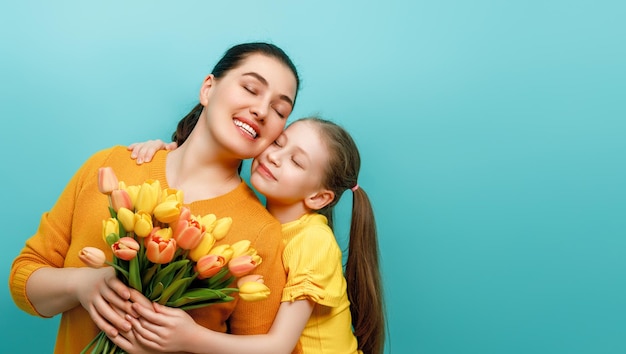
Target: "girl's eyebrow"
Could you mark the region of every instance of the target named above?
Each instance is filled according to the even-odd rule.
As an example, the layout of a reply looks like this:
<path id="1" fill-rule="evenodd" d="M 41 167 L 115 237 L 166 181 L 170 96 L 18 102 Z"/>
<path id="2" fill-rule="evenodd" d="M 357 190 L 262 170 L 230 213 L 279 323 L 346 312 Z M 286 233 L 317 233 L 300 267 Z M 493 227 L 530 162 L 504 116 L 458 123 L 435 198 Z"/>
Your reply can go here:
<path id="1" fill-rule="evenodd" d="M 255 72 L 248 72 L 243 74 L 243 76 L 251 76 L 255 78 L 259 81 L 265 86 L 269 86 L 268 82 L 264 77 L 259 74 Z M 286 101 L 292 108 L 293 106 L 293 100 L 289 97 L 285 95 L 280 95 L 279 97 L 280 99 Z"/>

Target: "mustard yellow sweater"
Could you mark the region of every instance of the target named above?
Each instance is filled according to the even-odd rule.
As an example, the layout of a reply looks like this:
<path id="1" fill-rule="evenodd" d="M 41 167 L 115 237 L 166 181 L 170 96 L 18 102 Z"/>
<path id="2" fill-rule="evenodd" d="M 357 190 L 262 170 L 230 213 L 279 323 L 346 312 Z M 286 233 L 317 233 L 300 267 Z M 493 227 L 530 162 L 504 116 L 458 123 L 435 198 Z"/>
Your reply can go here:
<path id="1" fill-rule="evenodd" d="M 113 168 L 119 180 L 131 185 L 139 184 L 148 179 L 158 179 L 163 188 L 169 188 L 165 176 L 165 159 L 168 152 L 159 150 L 151 163 L 137 166 L 125 147 L 117 146 L 96 153 L 80 168 L 68 184 L 51 210 L 43 214 L 37 233 L 27 240 L 25 246 L 12 265 L 9 282 L 11 294 L 18 307 L 30 314 L 40 316 L 30 302 L 26 294 L 26 282 L 33 272 L 42 267 L 84 267 L 78 257 L 79 250 L 86 246 L 102 247 L 111 261 L 112 254 L 102 239 L 102 220 L 108 217 L 107 197 L 99 192 L 97 186 L 98 167 L 109 166 Z M 271 296 L 261 302 L 234 301 L 189 311 L 193 318 L 202 325 L 213 330 L 238 334 L 265 334 L 270 328 L 280 304 L 282 290 L 285 284 L 285 274 L 281 260 L 283 245 L 281 238 L 281 226 L 266 210 L 246 183 L 242 182 L 235 190 L 214 199 L 197 201 L 189 205 L 193 215 L 215 214 L 218 218 L 228 216 L 234 219 L 229 233 L 220 243 L 231 243 L 247 238 L 258 251 L 264 262 L 254 271 L 264 276 L 266 285 L 271 289 Z M 84 347 L 99 331 L 86 311 L 79 306 L 62 314 L 54 353 L 79 353 Z"/>

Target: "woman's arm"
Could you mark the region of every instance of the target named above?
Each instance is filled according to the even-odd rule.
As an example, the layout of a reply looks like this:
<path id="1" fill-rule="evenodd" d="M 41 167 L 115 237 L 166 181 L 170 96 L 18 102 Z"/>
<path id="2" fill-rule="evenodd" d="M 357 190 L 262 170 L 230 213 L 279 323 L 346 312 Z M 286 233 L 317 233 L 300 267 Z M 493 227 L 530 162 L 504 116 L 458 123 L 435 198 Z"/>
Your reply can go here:
<path id="1" fill-rule="evenodd" d="M 301 300 L 293 302 L 282 302 L 276 317 L 270 330 L 267 334 L 253 335 L 235 335 L 211 331 L 197 324 L 193 320 L 185 311 L 156 304 L 151 308 L 137 304 L 133 305 L 140 318 L 127 317 L 133 327 L 133 340 L 118 339 L 115 343 L 123 349 L 132 350 L 130 341 L 135 340 L 143 347 L 162 352 L 179 352 L 225 354 L 239 354 L 243 353 L 270 354 L 291 353 L 297 342 L 313 310 L 314 303 L 308 300 Z"/>
<path id="2" fill-rule="evenodd" d="M 129 290 L 115 275 L 113 268 L 107 267 L 98 269 L 88 268 L 62 268 L 44 267 L 33 272 L 26 284 L 27 296 L 35 308 L 41 315 L 50 317 L 78 306 L 82 305 L 90 315 L 92 319 L 99 328 L 109 335 L 114 336 L 118 334 L 118 329 L 130 331 L 130 324 L 124 317 L 125 311 L 132 311 L 131 303 L 127 301 L 130 296 Z"/>

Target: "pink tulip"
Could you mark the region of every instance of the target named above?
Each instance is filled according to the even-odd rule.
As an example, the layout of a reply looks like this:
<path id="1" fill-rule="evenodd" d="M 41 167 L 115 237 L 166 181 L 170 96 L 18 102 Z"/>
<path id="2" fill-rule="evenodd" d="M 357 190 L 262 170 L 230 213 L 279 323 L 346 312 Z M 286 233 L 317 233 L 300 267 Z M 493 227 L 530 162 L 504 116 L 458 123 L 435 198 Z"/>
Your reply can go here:
<path id="1" fill-rule="evenodd" d="M 106 259 L 104 252 L 100 249 L 93 247 L 84 247 L 79 253 L 79 259 L 86 265 L 92 268 L 98 268 L 102 267 L 105 263 Z"/>
<path id="2" fill-rule="evenodd" d="M 240 277 L 247 274 L 251 271 L 256 268 L 257 264 L 254 260 L 252 256 L 247 255 L 243 255 L 234 258 L 229 261 L 228 266 L 230 273 L 236 277 Z"/>
<path id="3" fill-rule="evenodd" d="M 212 254 L 200 258 L 195 267 L 195 271 L 199 273 L 198 279 L 205 279 L 210 277 L 218 273 L 225 265 L 224 257 Z"/>
<path id="4" fill-rule="evenodd" d="M 138 243 L 134 238 L 128 237 L 123 237 L 118 241 L 114 243 L 111 247 L 114 254 L 117 258 L 124 260 L 129 261 L 136 257 L 138 251 L 140 247 Z"/>
<path id="5" fill-rule="evenodd" d="M 153 263 L 160 264 L 165 264 L 170 262 L 174 257 L 177 248 L 176 244 L 176 240 L 172 238 L 168 239 L 163 238 L 156 234 L 152 233 L 144 239 L 144 243 L 146 248 L 146 255 L 149 261 Z"/>
<path id="6" fill-rule="evenodd" d="M 98 188 L 101 193 L 105 194 L 110 195 L 112 191 L 118 189 L 119 185 L 118 180 L 112 168 L 110 167 L 101 167 L 98 171 Z"/>
<path id="7" fill-rule="evenodd" d="M 111 192 L 111 200 L 112 208 L 117 212 L 121 208 L 125 208 L 131 210 L 133 209 L 131 198 L 127 191 L 122 189 L 118 189 Z"/>

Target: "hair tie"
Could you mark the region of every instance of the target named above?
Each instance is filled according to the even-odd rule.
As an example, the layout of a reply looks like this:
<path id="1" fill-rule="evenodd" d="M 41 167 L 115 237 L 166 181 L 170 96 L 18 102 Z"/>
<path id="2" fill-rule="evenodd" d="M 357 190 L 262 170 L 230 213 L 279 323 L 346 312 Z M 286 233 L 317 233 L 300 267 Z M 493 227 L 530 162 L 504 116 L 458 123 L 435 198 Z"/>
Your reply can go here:
<path id="1" fill-rule="evenodd" d="M 358 184 L 359 183 L 355 184 L 355 186 L 351 188 L 352 192 L 355 192 L 358 188 L 359 190 L 359 186 Z"/>

